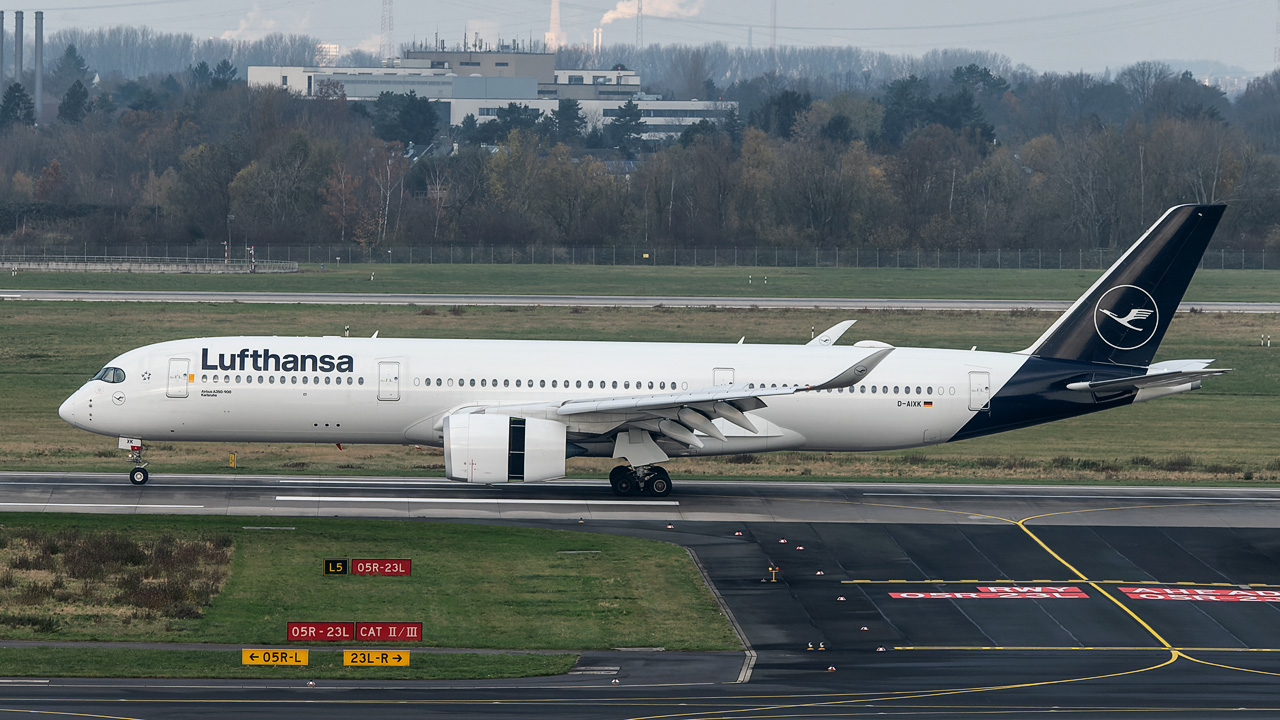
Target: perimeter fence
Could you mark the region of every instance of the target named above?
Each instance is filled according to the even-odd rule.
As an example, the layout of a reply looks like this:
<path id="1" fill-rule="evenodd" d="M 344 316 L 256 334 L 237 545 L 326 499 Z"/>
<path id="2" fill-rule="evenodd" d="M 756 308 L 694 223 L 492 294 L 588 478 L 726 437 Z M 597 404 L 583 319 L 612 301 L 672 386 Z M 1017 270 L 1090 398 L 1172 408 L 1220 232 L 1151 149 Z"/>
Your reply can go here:
<path id="1" fill-rule="evenodd" d="M 1056 250 L 1031 249 L 955 251 L 911 249 L 772 248 L 650 248 L 635 246 L 559 247 L 533 246 L 443 246 L 375 248 L 330 245 L 276 246 L 255 247 L 254 255 L 258 264 L 274 262 L 337 265 L 374 263 L 536 265 L 607 265 L 630 266 L 905 268 L 1102 269 L 1110 266 L 1128 248 Z M 70 262 L 108 261 L 247 262 L 251 254 L 245 248 L 234 248 L 226 256 L 221 243 L 205 245 L 172 245 L 144 244 L 77 248 L 9 246 L 0 249 L 0 263 L 63 260 Z M 1280 252 L 1210 249 L 1199 264 L 1202 269 L 1280 269 Z"/>

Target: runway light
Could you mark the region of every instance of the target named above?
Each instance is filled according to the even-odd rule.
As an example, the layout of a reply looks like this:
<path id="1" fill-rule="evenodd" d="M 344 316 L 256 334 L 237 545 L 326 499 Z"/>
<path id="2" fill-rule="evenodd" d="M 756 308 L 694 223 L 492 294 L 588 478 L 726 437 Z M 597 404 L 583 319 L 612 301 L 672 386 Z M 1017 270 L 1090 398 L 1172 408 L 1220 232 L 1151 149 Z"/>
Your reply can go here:
<path id="1" fill-rule="evenodd" d="M 742 532 L 741 531 L 737 531 L 733 534 L 736 536 L 742 536 Z"/>
<path id="2" fill-rule="evenodd" d="M 836 670 L 835 666 L 829 666 L 827 670 L 829 672 L 835 672 Z"/>
<path id="3" fill-rule="evenodd" d="M 802 551 L 805 549 L 804 546 L 796 546 L 796 548 L 794 548 L 798 551 Z"/>
<path id="4" fill-rule="evenodd" d="M 876 650 L 878 652 L 883 652 L 887 649 L 883 646 L 878 646 Z"/>
<path id="5" fill-rule="evenodd" d="M 820 570 L 816 571 L 816 573 L 817 576 L 821 576 L 825 574 L 824 571 Z"/>
<path id="6" fill-rule="evenodd" d="M 674 525 L 672 524 L 667 524 L 666 527 L 668 529 L 674 529 Z"/>
<path id="7" fill-rule="evenodd" d="M 787 543 L 787 540 L 784 538 L 780 538 L 778 541 L 778 543 L 783 544 Z"/>
<path id="8" fill-rule="evenodd" d="M 823 651 L 825 650 L 825 642 L 820 642 L 819 645 L 818 650 Z"/>
<path id="9" fill-rule="evenodd" d="M 616 685 L 620 684 L 620 680 L 616 678 L 612 679 L 611 684 Z"/>
<path id="10" fill-rule="evenodd" d="M 313 681 L 308 681 L 307 683 L 307 687 L 313 687 L 315 686 L 315 682 Z"/>
<path id="11" fill-rule="evenodd" d="M 814 643 L 810 642 L 808 644 L 807 650 L 810 651 L 814 650 L 813 644 Z"/>

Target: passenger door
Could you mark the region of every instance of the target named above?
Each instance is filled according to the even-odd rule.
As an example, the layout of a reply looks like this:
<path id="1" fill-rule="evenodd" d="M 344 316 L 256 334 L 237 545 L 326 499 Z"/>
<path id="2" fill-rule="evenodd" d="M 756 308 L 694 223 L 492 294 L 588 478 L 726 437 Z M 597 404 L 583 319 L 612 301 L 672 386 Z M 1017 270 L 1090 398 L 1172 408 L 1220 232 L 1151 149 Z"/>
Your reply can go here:
<path id="1" fill-rule="evenodd" d="M 969 409 L 973 411 L 990 411 L 991 392 L 990 387 L 990 373 L 986 372 L 969 372 L 970 394 Z"/>
<path id="2" fill-rule="evenodd" d="M 378 400 L 383 401 L 398 401 L 400 396 L 399 389 L 399 375 L 400 363 L 395 361 L 379 361 L 378 366 L 379 371 L 378 380 Z"/>
<path id="3" fill-rule="evenodd" d="M 189 396 L 189 368 L 190 360 L 186 358 L 170 358 L 169 363 L 167 386 L 167 396 L 173 398 L 184 398 Z"/>

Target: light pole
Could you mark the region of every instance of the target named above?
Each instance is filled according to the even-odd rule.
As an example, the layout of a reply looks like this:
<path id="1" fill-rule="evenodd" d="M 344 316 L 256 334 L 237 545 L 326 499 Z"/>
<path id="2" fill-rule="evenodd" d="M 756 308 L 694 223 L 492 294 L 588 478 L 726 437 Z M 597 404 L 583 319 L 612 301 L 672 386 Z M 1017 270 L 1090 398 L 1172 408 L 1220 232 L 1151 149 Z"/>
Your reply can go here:
<path id="1" fill-rule="evenodd" d="M 229 213 L 227 216 L 228 241 L 224 244 L 225 248 L 224 253 L 224 264 L 229 262 L 229 244 L 232 239 L 231 223 L 235 218 L 234 214 Z"/>

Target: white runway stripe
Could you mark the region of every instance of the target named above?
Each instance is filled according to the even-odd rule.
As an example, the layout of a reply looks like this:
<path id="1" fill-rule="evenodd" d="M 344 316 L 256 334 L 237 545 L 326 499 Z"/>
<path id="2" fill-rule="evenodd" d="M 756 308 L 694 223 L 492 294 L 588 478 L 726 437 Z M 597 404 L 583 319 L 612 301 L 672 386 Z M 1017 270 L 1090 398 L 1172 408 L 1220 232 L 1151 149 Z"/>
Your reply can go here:
<path id="1" fill-rule="evenodd" d="M 25 507 L 95 507 L 108 508 L 112 507 L 131 508 L 191 509 L 200 509 L 206 507 L 202 505 L 172 505 L 135 503 L 121 504 L 95 503 L 53 503 L 33 502 L 29 503 L 11 502 L 0 502 L 0 506 Z"/>
<path id="2" fill-rule="evenodd" d="M 275 501 L 324 502 L 395 502 L 418 503 L 459 504 L 550 505 L 611 505 L 634 506 L 679 506 L 679 501 L 639 500 L 544 500 L 532 499 L 454 498 L 390 497 L 300 496 L 276 496 Z"/>

